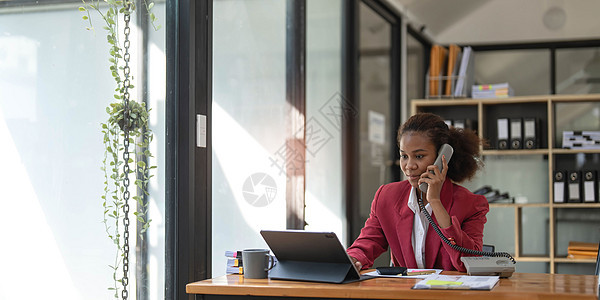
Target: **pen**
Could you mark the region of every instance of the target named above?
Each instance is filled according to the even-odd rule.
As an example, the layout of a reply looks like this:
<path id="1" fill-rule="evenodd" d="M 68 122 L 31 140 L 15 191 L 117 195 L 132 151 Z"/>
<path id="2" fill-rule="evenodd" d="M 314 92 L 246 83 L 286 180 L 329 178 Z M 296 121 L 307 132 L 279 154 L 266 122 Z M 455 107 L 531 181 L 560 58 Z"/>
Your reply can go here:
<path id="1" fill-rule="evenodd" d="M 427 271 L 417 271 L 409 272 L 408 271 L 407 276 L 424 275 L 432 274 L 436 272 L 435 270 L 429 270 Z"/>

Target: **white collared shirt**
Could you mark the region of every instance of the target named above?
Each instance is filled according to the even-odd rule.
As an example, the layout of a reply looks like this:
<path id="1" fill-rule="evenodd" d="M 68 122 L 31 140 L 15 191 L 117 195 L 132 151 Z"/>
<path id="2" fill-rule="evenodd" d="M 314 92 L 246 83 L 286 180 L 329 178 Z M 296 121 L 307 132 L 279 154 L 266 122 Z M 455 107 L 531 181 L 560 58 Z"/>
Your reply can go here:
<path id="1" fill-rule="evenodd" d="M 407 205 L 415 214 L 414 218 L 411 242 L 415 254 L 415 258 L 417 263 L 417 267 L 421 269 L 425 267 L 425 242 L 428 230 L 429 223 L 424 213 L 420 211 L 414 187 L 411 187 L 409 199 Z M 431 212 L 432 214 L 432 209 L 429 203 L 424 207 L 431 216 Z"/>

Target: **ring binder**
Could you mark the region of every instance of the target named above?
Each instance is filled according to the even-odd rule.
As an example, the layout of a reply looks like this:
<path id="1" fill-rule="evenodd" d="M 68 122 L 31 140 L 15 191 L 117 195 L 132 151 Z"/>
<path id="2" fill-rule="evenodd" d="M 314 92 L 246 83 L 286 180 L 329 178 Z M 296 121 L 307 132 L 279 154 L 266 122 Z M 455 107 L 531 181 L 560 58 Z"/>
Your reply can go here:
<path id="1" fill-rule="evenodd" d="M 598 193 L 597 170 L 588 170 L 583 172 L 583 178 L 584 182 L 583 187 L 583 202 L 590 203 L 598 202 Z"/>
<path id="2" fill-rule="evenodd" d="M 524 142 L 523 144 L 525 149 L 535 149 L 539 147 L 538 144 L 539 144 L 538 137 L 539 135 L 538 130 L 539 126 L 538 126 L 536 118 L 526 118 L 522 121 L 524 122 L 523 131 L 524 131 L 523 136 Z"/>
<path id="3" fill-rule="evenodd" d="M 510 120 L 510 127 L 511 145 L 511 149 L 521 149 L 522 147 L 522 120 L 519 118 L 513 118 L 511 119 Z"/>
<path id="4" fill-rule="evenodd" d="M 498 145 L 498 149 L 503 150 L 508 149 L 509 131 L 509 123 L 507 118 L 501 118 L 497 120 L 497 131 Z"/>
<path id="5" fill-rule="evenodd" d="M 553 178 L 553 191 L 554 195 L 553 200 L 556 203 L 563 203 L 567 201 L 565 200 L 567 197 L 566 195 L 567 189 L 565 189 L 566 179 L 566 172 L 564 171 L 554 171 Z"/>
<path id="6" fill-rule="evenodd" d="M 568 184 L 568 202 L 577 203 L 577 202 L 581 202 L 581 172 L 579 171 L 571 171 L 570 173 L 569 171 Z"/>

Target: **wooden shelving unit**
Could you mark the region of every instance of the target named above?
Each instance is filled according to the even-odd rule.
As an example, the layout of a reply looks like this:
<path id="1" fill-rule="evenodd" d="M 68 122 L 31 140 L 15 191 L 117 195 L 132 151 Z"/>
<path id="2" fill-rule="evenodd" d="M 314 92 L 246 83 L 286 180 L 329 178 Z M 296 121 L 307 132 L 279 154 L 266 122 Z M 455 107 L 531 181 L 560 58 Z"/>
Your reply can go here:
<path id="1" fill-rule="evenodd" d="M 556 209 L 584 208 L 595 209 L 600 208 L 600 203 L 554 203 L 552 198 L 553 192 L 553 172 L 557 155 L 598 154 L 600 150 L 580 150 L 564 149 L 556 147 L 555 134 L 555 121 L 561 116 L 555 116 L 555 105 L 559 103 L 573 103 L 600 102 L 600 94 L 590 95 L 556 95 L 530 96 L 494 99 L 417 99 L 411 101 L 411 113 L 430 112 L 443 116 L 452 116 L 459 113 L 458 119 L 466 116 L 477 121 L 476 129 L 480 137 L 490 141 L 489 148 L 481 149 L 484 156 L 505 156 L 509 158 L 515 156 L 534 155 L 548 157 L 548 191 L 549 199 L 543 203 L 526 203 L 490 204 L 490 209 L 501 208 L 514 208 L 515 220 L 515 251 L 514 256 L 517 261 L 528 262 L 544 262 L 549 263 L 550 273 L 555 273 L 557 263 L 595 263 L 596 259 L 572 259 L 556 255 Z M 525 115 L 535 112 L 540 120 L 541 134 L 539 149 L 502 150 L 494 149 L 495 135 L 490 125 L 490 120 L 494 121 L 498 116 L 498 111 L 506 112 L 508 110 L 513 110 L 512 114 L 516 117 Z M 549 221 L 549 246 L 549 256 L 537 256 L 521 255 L 522 247 L 522 222 L 523 208 L 536 207 L 548 209 Z"/>

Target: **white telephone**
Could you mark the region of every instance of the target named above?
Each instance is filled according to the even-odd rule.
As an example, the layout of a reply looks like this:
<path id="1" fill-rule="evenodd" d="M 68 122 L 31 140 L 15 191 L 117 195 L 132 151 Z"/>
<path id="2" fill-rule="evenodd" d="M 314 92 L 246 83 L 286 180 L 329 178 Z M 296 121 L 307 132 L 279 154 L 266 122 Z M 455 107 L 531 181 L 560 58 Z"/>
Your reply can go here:
<path id="1" fill-rule="evenodd" d="M 461 257 L 461 260 L 464 264 L 467 270 L 468 275 L 493 276 L 498 276 L 506 278 L 511 276 L 515 270 L 514 263 L 509 259 L 505 257 L 478 257 L 470 256 L 468 257 Z"/>

